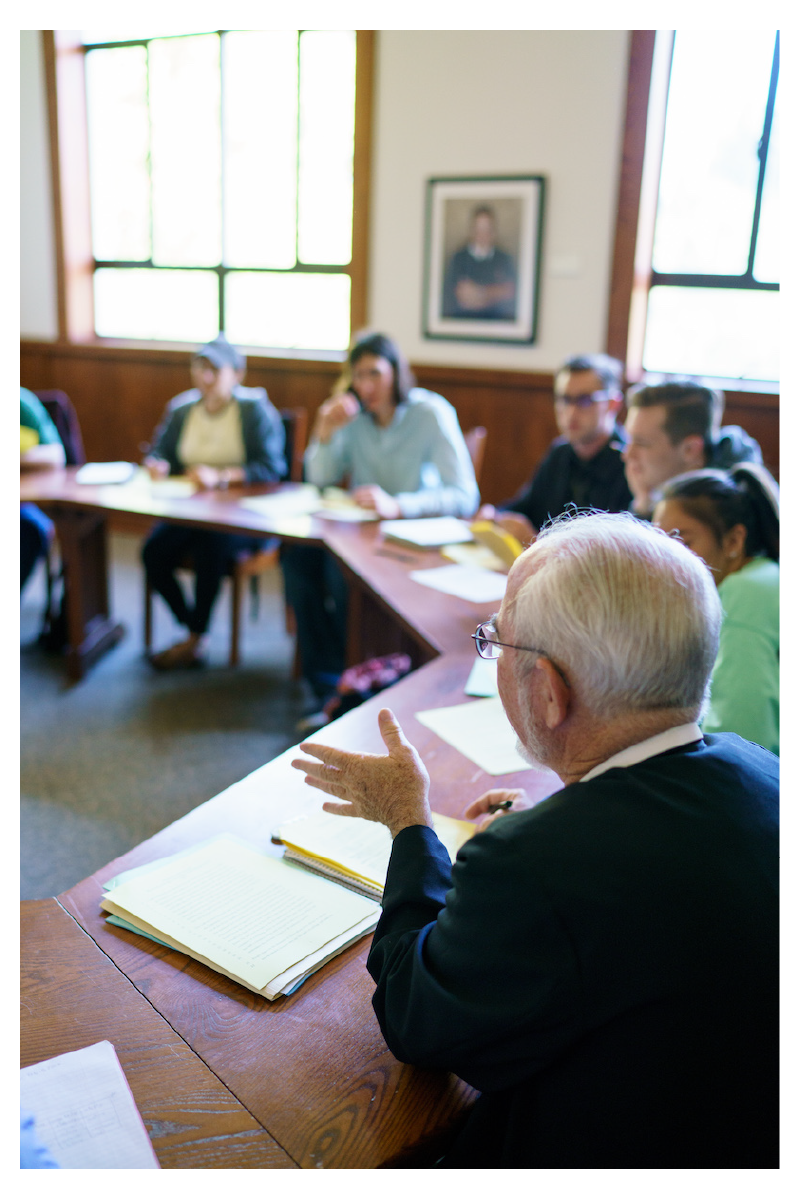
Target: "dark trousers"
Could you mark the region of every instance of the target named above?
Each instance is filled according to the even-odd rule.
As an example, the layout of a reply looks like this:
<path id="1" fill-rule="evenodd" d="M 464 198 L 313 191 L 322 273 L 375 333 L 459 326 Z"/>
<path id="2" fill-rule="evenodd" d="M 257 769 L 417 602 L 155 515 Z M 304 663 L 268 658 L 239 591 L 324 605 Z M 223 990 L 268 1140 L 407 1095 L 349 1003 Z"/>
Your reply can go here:
<path id="1" fill-rule="evenodd" d="M 207 633 L 213 607 L 224 576 L 230 572 L 237 555 L 242 552 L 257 552 L 265 543 L 266 539 L 161 523 L 152 531 L 143 548 L 142 556 L 149 583 L 165 600 L 178 622 L 194 634 Z M 191 557 L 195 578 L 194 604 L 190 607 L 183 589 L 174 572 L 186 557 Z"/>
<path id="2" fill-rule="evenodd" d="M 280 555 L 284 578 L 286 603 L 294 610 L 297 626 L 297 637 L 303 675 L 322 703 L 330 697 L 344 668 L 347 626 L 348 585 L 342 572 L 331 556 L 323 548 L 300 545 L 282 544 Z"/>
<path id="3" fill-rule="evenodd" d="M 32 504 L 23 504 L 20 508 L 20 556 L 21 564 L 20 591 L 24 588 L 38 560 L 46 555 L 53 529 L 53 523 L 42 511 Z"/>

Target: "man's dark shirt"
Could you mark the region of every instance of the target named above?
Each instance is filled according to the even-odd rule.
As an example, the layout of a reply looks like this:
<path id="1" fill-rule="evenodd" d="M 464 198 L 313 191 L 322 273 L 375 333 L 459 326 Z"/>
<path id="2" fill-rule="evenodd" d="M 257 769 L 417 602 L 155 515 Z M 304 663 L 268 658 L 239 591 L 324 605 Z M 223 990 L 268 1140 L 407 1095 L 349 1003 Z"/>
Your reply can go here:
<path id="1" fill-rule="evenodd" d="M 568 786 L 528 811 L 503 817 L 462 846 L 454 866 L 432 829 L 420 825 L 403 829 L 394 840 L 378 926 L 366 966 L 376 983 L 373 1005 L 389 1049 L 401 1062 L 451 1071 L 482 1093 L 441 1165 L 448 1168 L 773 1168 L 778 1166 L 779 927 L 778 914 L 778 759 L 732 734 L 719 734 Z"/>
<path id="2" fill-rule="evenodd" d="M 555 518 L 571 504 L 581 508 L 589 507 L 608 512 L 622 512 L 629 508 L 632 498 L 625 476 L 621 453 L 625 443 L 624 431 L 616 430 L 609 441 L 592 459 L 582 460 L 564 437 L 557 437 L 531 479 L 517 495 L 499 506 L 499 510 L 522 513 L 538 531 L 550 517 Z"/>

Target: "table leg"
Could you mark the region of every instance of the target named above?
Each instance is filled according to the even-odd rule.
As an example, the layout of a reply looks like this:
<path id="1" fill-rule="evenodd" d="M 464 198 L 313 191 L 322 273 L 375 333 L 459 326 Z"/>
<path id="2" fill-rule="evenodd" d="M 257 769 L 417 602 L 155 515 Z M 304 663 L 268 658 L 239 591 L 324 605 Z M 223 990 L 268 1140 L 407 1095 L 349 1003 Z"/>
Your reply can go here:
<path id="1" fill-rule="evenodd" d="M 399 652 L 408 653 L 415 668 L 430 660 L 431 654 L 421 647 L 417 639 L 410 635 L 396 619 L 388 607 L 380 604 L 357 577 L 348 571 L 350 587 L 348 611 L 346 666 L 356 665 L 370 658 Z"/>
<path id="2" fill-rule="evenodd" d="M 67 631 L 67 669 L 70 680 L 77 681 L 83 678 L 89 666 L 124 636 L 124 627 L 112 620 L 109 612 L 107 535 L 105 518 L 95 513 L 53 506 L 49 511 L 55 522 L 64 568 L 65 604 Z"/>

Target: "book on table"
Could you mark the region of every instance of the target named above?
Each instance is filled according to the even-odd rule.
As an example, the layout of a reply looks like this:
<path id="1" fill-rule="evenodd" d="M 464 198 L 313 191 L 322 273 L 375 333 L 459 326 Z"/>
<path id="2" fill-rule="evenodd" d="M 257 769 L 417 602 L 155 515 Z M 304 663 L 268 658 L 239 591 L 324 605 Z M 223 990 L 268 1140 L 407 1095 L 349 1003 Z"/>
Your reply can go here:
<path id="1" fill-rule="evenodd" d="M 392 839 L 384 826 L 352 817 L 345 819 L 322 812 L 282 824 L 278 834 L 287 847 L 282 858 L 259 851 L 230 835 L 221 835 L 174 855 L 128 871 L 107 882 L 100 902 L 109 922 L 184 953 L 270 1000 L 292 993 L 316 970 L 377 926 Z M 475 831 L 473 825 L 434 814 L 435 829 L 454 860 L 458 846 Z"/>

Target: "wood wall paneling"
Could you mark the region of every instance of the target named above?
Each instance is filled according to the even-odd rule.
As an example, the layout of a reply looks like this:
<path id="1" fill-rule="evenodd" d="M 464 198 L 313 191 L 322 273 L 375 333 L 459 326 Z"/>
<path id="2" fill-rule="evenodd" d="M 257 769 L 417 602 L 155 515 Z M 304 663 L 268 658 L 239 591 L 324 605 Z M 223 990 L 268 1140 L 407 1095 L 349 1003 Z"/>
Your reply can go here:
<path id="1" fill-rule="evenodd" d="M 81 424 L 87 456 L 91 460 L 139 460 L 171 398 L 189 386 L 189 348 L 167 348 L 151 346 L 77 345 L 24 340 L 20 346 L 21 384 L 31 388 L 61 387 L 72 398 Z M 483 500 L 497 504 L 513 495 L 531 474 L 557 432 L 552 407 L 553 373 L 464 368 L 421 364 L 414 368 L 419 384 L 442 394 L 455 406 L 463 430 L 483 424 L 488 432 L 482 482 Z M 247 385 L 264 386 L 276 407 L 306 407 L 312 415 L 329 393 L 342 368 L 337 361 L 267 358 L 254 355 L 248 359 Z M 778 399 L 777 395 L 733 391 L 728 394 L 725 421 L 741 425 L 761 443 L 766 464 L 778 474 Z"/>

